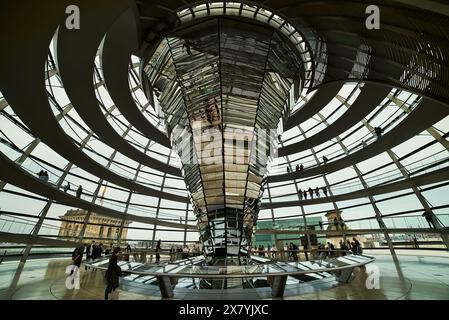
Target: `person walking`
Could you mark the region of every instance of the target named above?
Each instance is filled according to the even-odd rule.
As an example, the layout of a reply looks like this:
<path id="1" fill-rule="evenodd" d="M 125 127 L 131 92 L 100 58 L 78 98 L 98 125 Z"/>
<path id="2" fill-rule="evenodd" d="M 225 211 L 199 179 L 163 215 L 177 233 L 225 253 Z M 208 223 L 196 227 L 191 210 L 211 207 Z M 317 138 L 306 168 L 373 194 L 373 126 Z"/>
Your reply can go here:
<path id="1" fill-rule="evenodd" d="M 80 268 L 82 260 L 82 258 L 84 251 L 84 247 L 82 246 L 76 247 L 72 254 L 72 258 L 73 264 L 79 268 Z"/>
<path id="2" fill-rule="evenodd" d="M 156 263 L 159 264 L 160 262 L 160 256 L 161 244 L 161 240 L 159 239 L 156 246 Z"/>
<path id="3" fill-rule="evenodd" d="M 117 288 L 118 288 L 119 284 L 119 278 L 121 275 L 121 270 L 117 263 L 118 259 L 117 255 L 120 251 L 120 247 L 116 247 L 113 251 L 111 256 L 109 260 L 109 263 L 108 268 L 105 275 L 106 283 L 105 296 L 105 300 L 109 300 L 108 299 L 109 294 Z"/>

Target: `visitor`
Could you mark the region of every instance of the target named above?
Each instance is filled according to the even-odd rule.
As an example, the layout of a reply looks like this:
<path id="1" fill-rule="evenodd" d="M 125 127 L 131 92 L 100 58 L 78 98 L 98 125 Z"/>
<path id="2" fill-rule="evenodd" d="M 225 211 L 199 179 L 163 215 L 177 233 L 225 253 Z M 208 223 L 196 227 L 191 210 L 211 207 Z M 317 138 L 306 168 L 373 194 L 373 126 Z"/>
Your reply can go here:
<path id="1" fill-rule="evenodd" d="M 278 258 L 277 257 L 277 249 L 275 245 L 273 243 L 273 246 L 271 248 L 271 257 L 274 259 Z"/>
<path id="2" fill-rule="evenodd" d="M 299 169 L 301 170 L 299 171 L 303 171 L 304 169 L 304 168 L 303 164 L 301 164 Z"/>
<path id="3" fill-rule="evenodd" d="M 303 246 L 304 254 L 307 262 L 308 260 L 309 262 L 308 251 L 308 244 L 306 241 Z"/>
<path id="4" fill-rule="evenodd" d="M 95 245 L 95 241 L 93 239 L 91 243 L 91 244 L 88 245 L 86 249 L 86 261 L 89 261 L 94 258 Z M 85 270 L 91 269 L 86 266 L 85 265 Z"/>
<path id="5" fill-rule="evenodd" d="M 303 194 L 304 198 L 304 200 L 307 200 L 307 191 L 304 190 Z"/>
<path id="6" fill-rule="evenodd" d="M 359 255 L 362 254 L 362 250 L 360 242 L 354 237 L 353 240 L 354 244 L 353 247 L 353 251 L 355 255 Z"/>
<path id="7" fill-rule="evenodd" d="M 353 248 L 351 243 L 348 239 L 346 243 L 347 243 L 347 250 L 352 252 L 352 250 Z"/>
<path id="8" fill-rule="evenodd" d="M 380 139 L 382 137 L 383 129 L 379 127 L 375 127 L 374 130 L 375 133 L 377 137 L 377 139 Z"/>
<path id="9" fill-rule="evenodd" d="M 287 166 L 287 173 L 290 173 L 290 168 L 291 167 Z"/>
<path id="10" fill-rule="evenodd" d="M 328 160 L 329 159 L 325 156 L 323 156 L 323 160 L 324 164 L 327 164 Z"/>
<path id="11" fill-rule="evenodd" d="M 328 257 L 329 256 L 333 256 L 334 254 L 334 252 L 335 248 L 333 244 L 329 242 L 327 242 Z"/>
<path id="12" fill-rule="evenodd" d="M 302 200 L 303 198 L 303 193 L 301 189 L 300 188 L 298 192 L 299 200 Z"/>
<path id="13" fill-rule="evenodd" d="M 323 225 L 322 221 L 319 221 L 318 224 L 321 230 L 323 230 Z"/>
<path id="14" fill-rule="evenodd" d="M 313 199 L 313 191 L 311 187 L 309 187 L 308 191 L 311 199 Z"/>
<path id="15" fill-rule="evenodd" d="M 156 263 L 159 264 L 160 260 L 161 243 L 161 240 L 159 239 L 156 245 Z"/>
<path id="16" fill-rule="evenodd" d="M 284 259 L 288 260 L 289 256 L 289 247 L 288 243 L 285 243 L 284 250 Z"/>
<path id="17" fill-rule="evenodd" d="M 82 246 L 76 247 L 72 254 L 72 256 L 73 264 L 79 268 L 80 268 L 82 260 L 82 258 L 84 251 L 84 247 Z"/>
<path id="18" fill-rule="evenodd" d="M 434 220 L 434 214 L 431 212 L 426 210 L 422 215 L 426 220 L 429 225 L 430 228 L 436 229 L 437 227 Z"/>
<path id="19" fill-rule="evenodd" d="M 68 183 L 63 187 L 63 190 L 66 194 L 69 189 L 70 191 L 70 182 L 66 182 Z"/>
<path id="20" fill-rule="evenodd" d="M 418 248 L 417 249 L 419 248 L 418 242 L 416 236 L 413 237 L 413 242 L 414 248 Z"/>
<path id="21" fill-rule="evenodd" d="M 298 261 L 298 257 L 297 254 L 299 250 L 298 246 L 294 244 L 291 242 L 289 246 L 290 250 L 290 256 L 293 261 Z"/>
<path id="22" fill-rule="evenodd" d="M 299 165 L 296 165 L 296 171 L 299 172 Z"/>
<path id="23" fill-rule="evenodd" d="M 42 180 L 43 180 L 44 172 L 44 170 L 42 170 L 37 174 L 39 179 Z"/>
<path id="24" fill-rule="evenodd" d="M 81 185 L 80 185 L 77 190 L 76 193 L 76 197 L 81 199 L 81 196 L 83 192 L 83 189 Z"/>
<path id="25" fill-rule="evenodd" d="M 176 250 L 174 245 L 172 245 L 170 249 L 170 261 L 175 261 L 175 258 Z"/>
<path id="26" fill-rule="evenodd" d="M 327 188 L 326 187 L 322 187 L 322 190 L 325 197 L 327 197 Z"/>
<path id="27" fill-rule="evenodd" d="M 105 300 L 109 300 L 108 299 L 109 294 L 117 288 L 119 287 L 119 278 L 121 275 L 121 270 L 117 263 L 118 259 L 117 255 L 120 251 L 120 247 L 117 247 L 113 250 L 111 258 L 110 256 L 108 268 L 105 274 L 105 277 L 107 285 L 105 291 Z"/>
<path id="28" fill-rule="evenodd" d="M 319 188 L 317 186 L 315 189 L 315 194 L 317 197 L 318 199 L 320 196 Z"/>
<path id="29" fill-rule="evenodd" d="M 49 176 L 47 171 L 46 170 L 43 174 L 43 178 L 42 179 L 44 182 L 48 182 L 49 180 Z"/>
<path id="30" fill-rule="evenodd" d="M 102 256 L 103 250 L 103 245 L 101 242 L 99 245 L 94 247 L 94 253 L 93 258 L 96 259 L 100 258 Z"/>

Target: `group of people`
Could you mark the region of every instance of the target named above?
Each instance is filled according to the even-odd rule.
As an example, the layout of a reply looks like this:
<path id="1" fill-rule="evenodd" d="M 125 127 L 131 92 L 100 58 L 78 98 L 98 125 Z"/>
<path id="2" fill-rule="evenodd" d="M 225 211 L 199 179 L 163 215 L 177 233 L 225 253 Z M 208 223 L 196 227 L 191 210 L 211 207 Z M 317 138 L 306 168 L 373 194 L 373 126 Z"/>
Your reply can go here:
<path id="1" fill-rule="evenodd" d="M 296 172 L 299 172 L 304 170 L 304 168 L 303 164 L 298 165 L 298 163 L 295 168 Z M 325 156 L 321 157 L 323 158 L 323 164 L 327 164 L 327 163 L 329 159 Z M 291 171 L 290 166 L 287 166 L 287 173 L 290 173 Z M 279 139 L 279 136 L 278 137 Z"/>
<path id="2" fill-rule="evenodd" d="M 38 178 L 44 182 L 48 182 L 49 180 L 49 176 L 47 171 L 41 170 L 38 174 Z"/>
<path id="3" fill-rule="evenodd" d="M 118 254 L 120 251 L 120 247 L 116 247 L 111 250 L 107 249 L 106 254 L 112 253 L 109 262 L 108 268 L 105 274 L 106 285 L 105 294 L 105 300 L 107 300 L 110 293 L 118 288 L 119 284 L 119 278 L 121 275 L 121 268 L 117 265 L 118 259 Z M 72 258 L 73 264 L 80 268 L 82 260 L 84 253 L 86 254 L 86 260 L 96 259 L 102 256 L 103 250 L 103 244 L 101 243 L 97 244 L 93 239 L 90 244 L 85 243 L 84 246 L 82 246 L 75 248 L 72 254 Z M 85 265 L 85 270 L 89 269 Z"/>
<path id="4" fill-rule="evenodd" d="M 272 245 L 268 245 L 266 249 L 264 245 L 254 246 L 251 250 L 253 254 L 257 254 L 258 256 L 271 258 L 273 259 L 277 259 L 279 254 L 277 248 L 274 244 Z M 285 258 L 292 261 L 298 261 L 299 246 L 291 242 L 289 243 L 285 243 L 282 254 L 284 254 Z M 308 255 L 305 251 L 306 259 L 308 261 Z M 303 250 L 307 250 L 307 246 L 305 245 Z"/>
<path id="5" fill-rule="evenodd" d="M 96 244 L 95 240 L 91 240 L 93 241 L 89 244 L 86 244 L 85 242 L 84 246 L 86 255 L 86 260 L 91 260 L 96 259 L 101 257 L 103 253 L 103 245 L 102 243 Z M 87 268 L 89 267 L 85 266 L 85 270 L 89 269 Z"/>
<path id="6" fill-rule="evenodd" d="M 37 174 L 39 179 L 44 182 L 48 182 L 49 180 L 49 175 L 47 171 L 42 170 L 38 173 Z M 81 185 L 77 188 L 76 195 L 77 198 L 81 198 L 82 192 L 83 194 L 83 189 Z M 66 192 L 70 190 L 71 188 L 70 182 L 66 182 L 68 183 L 62 187 L 63 191 Z"/>
<path id="7" fill-rule="evenodd" d="M 308 190 L 301 191 L 303 190 L 301 189 L 298 190 L 298 195 L 300 200 L 307 200 L 308 194 L 309 194 L 311 199 L 313 199 L 314 195 L 318 198 L 320 197 L 320 188 L 316 187 L 315 189 L 312 189 L 310 186 Z M 326 198 L 327 196 L 327 189 L 326 187 L 322 187 L 321 190 Z"/>
<path id="8" fill-rule="evenodd" d="M 194 244 L 194 245 L 190 247 L 186 245 L 182 246 L 178 246 L 172 245 L 170 249 L 170 261 L 174 261 L 180 258 L 182 259 L 186 259 L 193 256 L 197 256 L 201 254 L 201 250 L 200 246 L 198 246 Z"/>
<path id="9" fill-rule="evenodd" d="M 349 251 L 350 252 L 355 255 L 359 255 L 363 253 L 362 247 L 359 241 L 354 237 L 352 242 L 348 240 L 345 242 L 342 240 L 340 240 L 339 245 L 339 251 L 340 249 L 342 255 L 346 255 Z M 331 256 L 335 256 L 336 254 L 335 250 L 336 250 L 335 246 L 331 242 L 327 242 L 327 245 L 320 244 L 318 247 L 319 255 L 320 259 L 324 259 Z"/>

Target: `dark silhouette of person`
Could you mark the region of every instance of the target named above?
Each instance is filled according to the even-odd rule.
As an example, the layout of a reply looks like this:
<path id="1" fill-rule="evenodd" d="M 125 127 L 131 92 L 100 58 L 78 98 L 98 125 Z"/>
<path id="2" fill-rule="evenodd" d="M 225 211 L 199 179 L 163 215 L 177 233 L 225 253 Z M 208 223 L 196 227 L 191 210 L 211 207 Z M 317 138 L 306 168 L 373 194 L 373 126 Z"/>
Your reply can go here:
<path id="1" fill-rule="evenodd" d="M 159 239 L 156 245 L 156 263 L 158 264 L 160 262 L 160 258 L 161 244 L 161 240 Z"/>
<path id="2" fill-rule="evenodd" d="M 319 188 L 317 186 L 315 189 L 315 193 L 318 199 L 320 196 Z"/>
<path id="3" fill-rule="evenodd" d="M 296 170 L 298 173 L 299 169 L 299 165 L 296 165 Z"/>
<path id="4" fill-rule="evenodd" d="M 425 218 L 428 223 L 430 228 L 436 229 L 437 228 L 433 219 L 433 213 L 429 211 L 425 210 L 422 216 Z"/>
<path id="5" fill-rule="evenodd" d="M 303 246 L 304 250 L 304 254 L 305 254 L 306 261 L 309 261 L 308 252 L 308 245 L 307 241 L 306 241 Z"/>
<path id="6" fill-rule="evenodd" d="M 376 127 L 375 126 L 374 131 L 378 139 L 380 139 L 382 137 L 383 129 L 380 127 Z"/>
<path id="7" fill-rule="evenodd" d="M 92 240 L 91 244 L 88 245 L 86 249 L 86 260 L 90 260 L 94 258 L 95 258 L 95 251 L 96 249 L 95 242 L 96 241 Z M 89 269 L 87 268 L 89 267 L 85 266 L 85 270 Z"/>
<path id="8" fill-rule="evenodd" d="M 305 200 L 307 200 L 307 192 L 305 191 L 304 190 L 303 195 Z"/>
<path id="9" fill-rule="evenodd" d="M 69 190 L 70 190 L 70 182 L 69 182 L 64 186 L 63 191 L 66 192 Z"/>
<path id="10" fill-rule="evenodd" d="M 302 200 L 303 198 L 303 193 L 301 189 L 300 188 L 298 192 L 299 200 Z"/>
<path id="11" fill-rule="evenodd" d="M 118 258 L 117 256 L 120 251 L 120 247 L 116 247 L 113 251 L 111 256 L 109 260 L 109 263 L 108 268 L 105 274 L 105 277 L 107 285 L 105 291 L 105 300 L 108 300 L 108 295 L 117 288 L 118 288 L 119 284 L 119 278 L 121 275 L 121 270 L 117 263 L 118 262 Z"/>
<path id="12" fill-rule="evenodd" d="M 301 164 L 299 169 L 301 170 L 299 171 L 303 171 L 304 169 L 304 168 L 303 164 Z"/>
<path id="13" fill-rule="evenodd" d="M 72 256 L 73 264 L 79 268 L 80 268 L 81 262 L 82 262 L 82 258 L 84 251 L 84 247 L 82 246 L 78 246 L 80 247 L 75 248 L 72 254 Z"/>
<path id="14" fill-rule="evenodd" d="M 312 200 L 313 198 L 313 191 L 311 187 L 309 187 L 308 191 L 311 198 Z"/>
<path id="15" fill-rule="evenodd" d="M 322 187 L 322 190 L 325 197 L 327 197 L 327 188 L 326 187 Z"/>
<path id="16" fill-rule="evenodd" d="M 77 190 L 76 192 L 76 196 L 77 198 L 81 198 L 82 192 L 83 194 L 83 189 L 81 185 L 80 185 Z"/>
<path id="17" fill-rule="evenodd" d="M 323 230 L 323 225 L 322 221 L 319 221 L 318 224 L 321 230 Z"/>

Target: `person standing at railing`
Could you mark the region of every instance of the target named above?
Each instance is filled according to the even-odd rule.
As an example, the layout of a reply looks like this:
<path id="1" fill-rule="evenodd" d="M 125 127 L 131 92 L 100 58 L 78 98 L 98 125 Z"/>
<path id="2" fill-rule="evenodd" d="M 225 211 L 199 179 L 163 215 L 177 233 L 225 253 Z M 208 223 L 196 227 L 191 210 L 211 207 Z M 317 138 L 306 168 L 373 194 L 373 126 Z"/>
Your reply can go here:
<path id="1" fill-rule="evenodd" d="M 156 245 L 156 263 L 159 264 L 160 260 L 160 256 L 161 244 L 161 240 L 159 239 Z"/>
<path id="2" fill-rule="evenodd" d="M 70 182 L 66 182 L 68 183 L 63 187 L 63 191 L 66 193 L 69 189 L 70 191 Z"/>
<path id="3" fill-rule="evenodd" d="M 434 214 L 432 212 L 425 210 L 422 216 L 425 218 L 428 223 L 430 228 L 434 229 L 438 228 L 437 227 L 434 220 Z"/>
<path id="4" fill-rule="evenodd" d="M 42 170 L 37 174 L 39 179 L 42 180 L 43 180 L 44 174 L 44 170 Z"/>
<path id="5" fill-rule="evenodd" d="M 83 192 L 83 189 L 81 185 L 80 185 L 77 190 L 76 193 L 76 197 L 81 199 L 81 196 Z"/>
<path id="6" fill-rule="evenodd" d="M 325 197 L 327 197 L 327 188 L 326 187 L 322 187 L 322 190 Z"/>
<path id="7" fill-rule="evenodd" d="M 48 182 L 49 180 L 49 176 L 47 171 L 44 171 L 42 180 L 45 182 Z"/>

